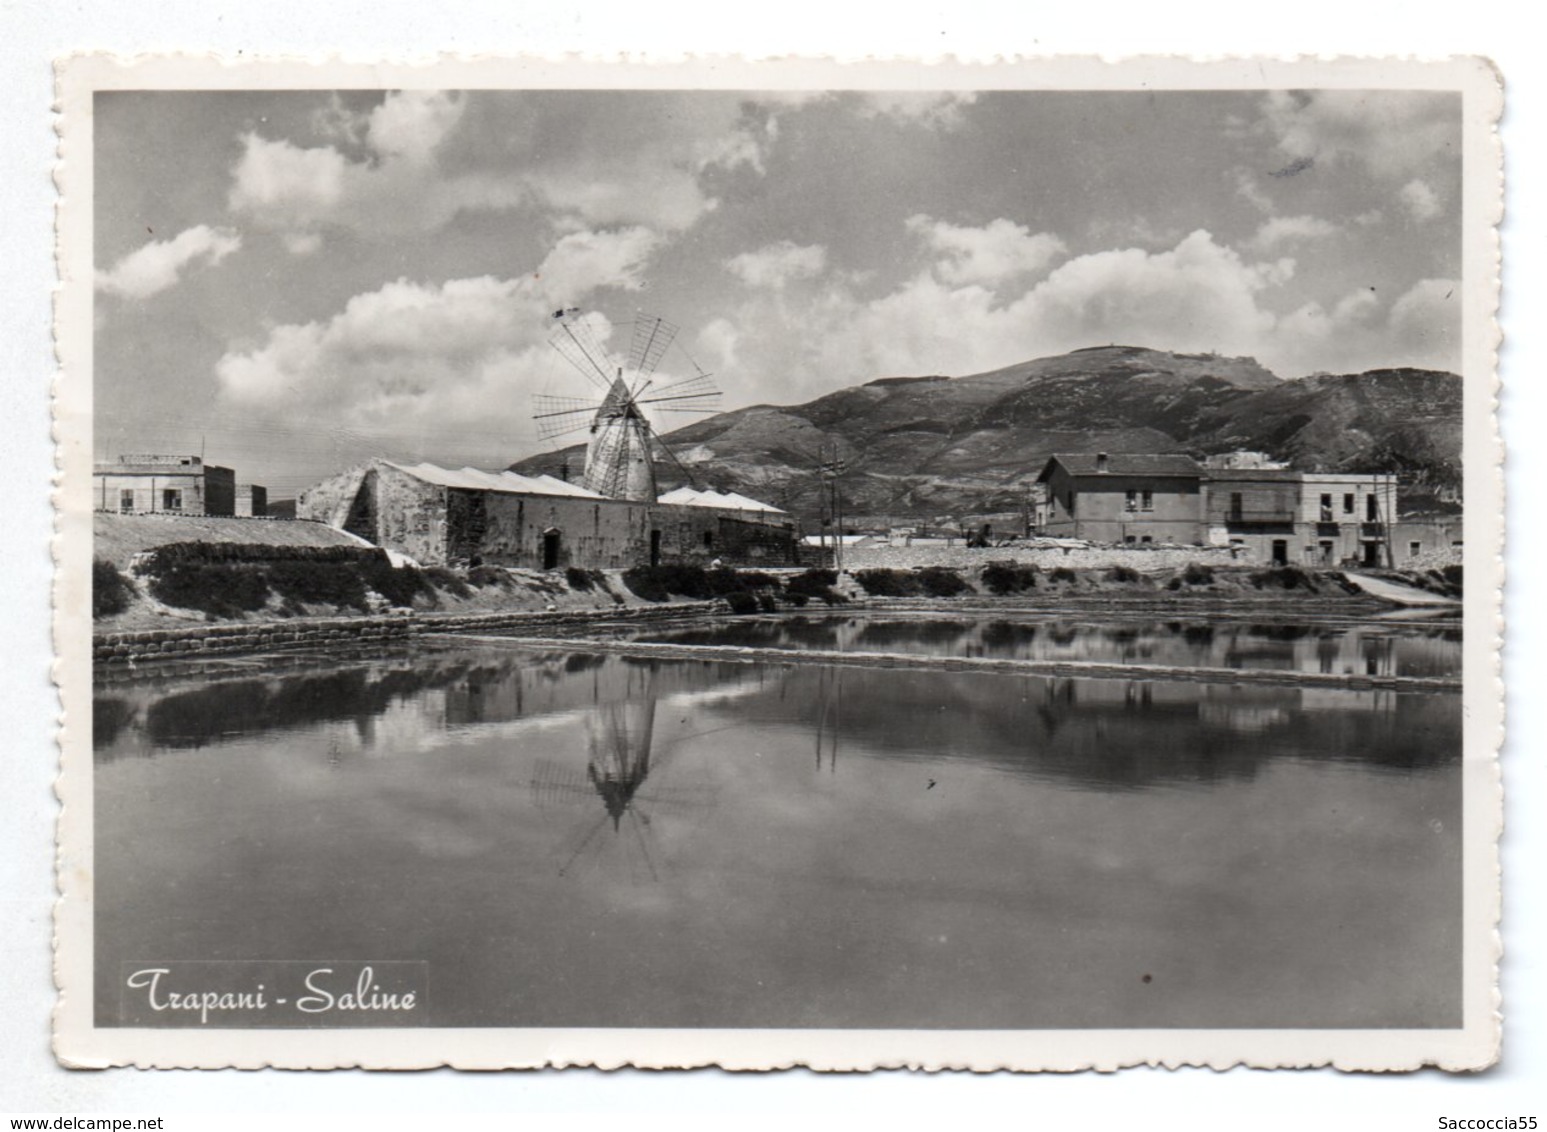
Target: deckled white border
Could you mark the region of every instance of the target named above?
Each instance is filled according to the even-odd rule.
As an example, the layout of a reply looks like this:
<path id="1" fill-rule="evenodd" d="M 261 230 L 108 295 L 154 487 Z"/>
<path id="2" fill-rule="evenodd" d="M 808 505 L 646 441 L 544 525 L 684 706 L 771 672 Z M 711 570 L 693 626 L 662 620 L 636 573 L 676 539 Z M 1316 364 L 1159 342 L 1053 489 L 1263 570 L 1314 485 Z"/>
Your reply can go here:
<path id="1" fill-rule="evenodd" d="M 124 59 L 79 55 L 60 64 L 59 271 L 56 338 L 64 373 L 55 386 L 55 434 L 62 477 L 56 496 L 55 673 L 64 706 L 56 922 L 55 1053 L 66 1066 L 480 1068 L 556 1066 L 868 1069 L 1109 1070 L 1131 1065 L 1297 1067 L 1331 1065 L 1348 1070 L 1480 1069 L 1498 1058 L 1498 839 L 1502 818 L 1498 749 L 1502 736 L 1502 691 L 1498 666 L 1502 579 L 1502 452 L 1495 418 L 1501 153 L 1495 129 L 1503 102 L 1499 77 L 1485 61 L 1304 60 L 1056 59 L 990 64 L 703 59 L 656 64 L 537 59 L 426 60 L 420 65 L 173 57 Z M 92 94 L 114 89 L 367 89 L 417 88 L 867 89 L 1454 89 L 1464 93 L 1463 330 L 1466 603 L 1464 645 L 1464 1028 L 1455 1031 L 1235 1030 L 860 1031 L 439 1029 L 403 1031 L 185 1031 L 97 1029 L 92 1025 L 92 759 L 89 725 L 90 664 L 92 277 Z"/>

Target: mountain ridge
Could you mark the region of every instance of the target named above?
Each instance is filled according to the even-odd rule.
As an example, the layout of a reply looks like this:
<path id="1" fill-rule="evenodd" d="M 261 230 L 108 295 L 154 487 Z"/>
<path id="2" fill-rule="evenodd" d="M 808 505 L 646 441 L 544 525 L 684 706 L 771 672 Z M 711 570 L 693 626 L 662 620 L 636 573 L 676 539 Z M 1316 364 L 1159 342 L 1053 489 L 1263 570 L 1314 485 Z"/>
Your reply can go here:
<path id="1" fill-rule="evenodd" d="M 701 484 L 758 497 L 795 512 L 813 515 L 819 510 L 818 462 L 834 450 L 844 462 L 845 511 L 860 519 L 923 519 L 1018 510 L 1047 457 L 1057 451 L 1186 452 L 1198 457 L 1240 449 L 1263 451 L 1304 471 L 1390 471 L 1403 475 L 1406 495 L 1417 511 L 1439 507 L 1460 488 L 1461 379 L 1444 371 L 1392 368 L 1284 380 L 1250 357 L 1182 354 L 1134 346 L 1097 346 L 968 375 L 883 376 L 795 405 L 761 404 L 728 411 L 662 435 L 663 443 Z M 566 458 L 577 467 L 583 444 L 516 462 L 516 471 L 550 470 Z M 663 489 L 686 479 L 673 460 L 657 465 Z"/>

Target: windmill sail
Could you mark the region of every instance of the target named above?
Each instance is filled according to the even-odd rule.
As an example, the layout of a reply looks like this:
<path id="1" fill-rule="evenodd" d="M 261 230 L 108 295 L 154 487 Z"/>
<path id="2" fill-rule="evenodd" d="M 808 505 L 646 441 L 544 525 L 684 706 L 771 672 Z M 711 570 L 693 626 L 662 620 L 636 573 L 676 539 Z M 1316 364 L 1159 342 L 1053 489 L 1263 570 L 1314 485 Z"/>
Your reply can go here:
<path id="1" fill-rule="evenodd" d="M 587 435 L 584 486 L 607 497 L 654 502 L 658 491 L 654 467 L 657 447 L 663 448 L 648 414 L 712 413 L 718 410 L 719 391 L 710 377 L 678 347 L 692 374 L 668 373 L 661 369 L 676 340 L 678 327 L 656 316 L 640 315 L 634 322 L 627 359 L 615 358 L 606 348 L 604 335 L 598 333 L 597 319 L 582 315 L 573 307 L 554 312 L 558 324 L 549 342 L 586 386 L 536 397 L 534 418 L 540 438 L 549 441 L 584 431 Z"/>

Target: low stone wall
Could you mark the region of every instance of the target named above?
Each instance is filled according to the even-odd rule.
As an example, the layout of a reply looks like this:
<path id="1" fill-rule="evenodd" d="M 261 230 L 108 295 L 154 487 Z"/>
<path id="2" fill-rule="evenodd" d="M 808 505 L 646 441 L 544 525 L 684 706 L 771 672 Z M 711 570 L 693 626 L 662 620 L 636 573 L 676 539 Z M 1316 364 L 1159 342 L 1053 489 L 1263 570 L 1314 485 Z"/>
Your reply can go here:
<path id="1" fill-rule="evenodd" d="M 599 610 L 513 611 L 506 613 L 471 614 L 411 614 L 415 633 L 442 633 L 473 632 L 497 628 L 543 626 L 576 623 L 671 619 L 684 616 L 727 611 L 727 605 L 718 599 L 643 606 L 623 606 Z"/>
<path id="2" fill-rule="evenodd" d="M 453 633 L 522 626 L 545 626 L 602 621 L 665 619 L 726 610 L 721 601 L 701 601 L 590 611 L 519 611 L 485 614 L 425 614 L 405 613 L 380 616 L 193 625 L 186 628 L 102 633 L 93 636 L 93 661 L 98 664 L 177 660 L 210 655 L 315 648 L 340 645 L 405 642 L 422 633 Z"/>
<path id="3" fill-rule="evenodd" d="M 916 567 L 937 566 L 976 571 L 994 561 L 1011 561 L 1038 566 L 1048 570 L 1061 566 L 1073 569 L 1102 569 L 1120 565 L 1144 572 L 1180 569 L 1193 562 L 1222 566 L 1250 564 L 1246 559 L 1236 560 L 1229 547 L 1175 546 L 1149 546 L 1046 548 L 1021 547 L 969 548 L 960 542 L 951 547 L 932 542 L 924 545 L 907 546 L 880 544 L 849 547 L 843 550 L 844 566 L 849 571 L 876 568 L 906 569 Z"/>
<path id="4" fill-rule="evenodd" d="M 93 637 L 93 659 L 97 664 L 179 658 L 215 654 L 319 647 L 331 644 L 406 640 L 412 632 L 411 615 L 199 625 L 181 629 L 111 632 Z"/>

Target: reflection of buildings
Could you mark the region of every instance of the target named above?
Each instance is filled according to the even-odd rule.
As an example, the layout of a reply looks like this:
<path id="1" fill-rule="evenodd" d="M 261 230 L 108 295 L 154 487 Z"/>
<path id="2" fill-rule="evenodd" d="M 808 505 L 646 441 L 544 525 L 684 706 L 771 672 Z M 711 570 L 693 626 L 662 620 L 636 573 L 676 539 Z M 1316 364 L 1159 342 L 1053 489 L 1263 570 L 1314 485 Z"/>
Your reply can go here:
<path id="1" fill-rule="evenodd" d="M 1279 757 L 1349 760 L 1404 770 L 1453 762 L 1459 753 L 1458 695 L 1205 683 L 1183 680 L 1028 676 L 853 667 L 843 671 L 842 726 L 845 774 L 863 774 L 868 759 L 924 759 L 944 771 L 957 759 L 1088 789 L 1133 789 L 1254 777 Z M 784 704 L 798 703 L 825 750 L 831 745 L 832 721 L 823 704 L 833 700 L 832 674 L 819 665 L 797 665 L 788 670 L 777 698 L 759 697 L 746 705 L 751 726 L 776 724 Z"/>
<path id="2" fill-rule="evenodd" d="M 280 733 L 330 723 L 353 724 L 362 752 L 379 743 L 391 751 L 423 751 L 437 733 L 473 728 L 500 750 L 517 744 L 524 757 L 535 757 L 527 785 L 540 806 L 562 809 L 569 838 L 557 850 L 561 864 L 595 853 L 606 843 L 627 849 L 626 868 L 655 869 L 649 816 L 706 801 L 713 776 L 698 782 L 690 772 L 696 764 L 673 766 L 678 750 L 704 750 L 704 735 L 724 731 L 793 737 L 784 749 L 834 772 L 841 744 L 847 776 L 876 758 L 907 758 L 946 765 L 958 759 L 1084 787 L 1137 788 L 1253 776 L 1278 757 L 1352 759 L 1404 769 L 1452 762 L 1459 750 L 1459 695 L 1167 680 L 1038 676 L 790 663 L 773 666 L 619 657 L 557 651 L 546 655 L 467 647 L 441 654 L 425 651 L 333 670 L 211 681 L 123 681 L 103 688 L 94 713 L 95 740 L 105 761 L 159 750 L 227 745 L 238 734 Z M 1454 674 L 1455 630 L 1357 630 L 1251 625 L 1069 626 L 1066 634 L 1045 624 L 952 625 L 960 648 L 1022 628 L 1057 657 L 1091 642 L 1111 648 L 1200 650 L 1261 668 L 1271 663 L 1322 671 Z M 844 617 L 844 634 L 861 631 Z"/>
<path id="3" fill-rule="evenodd" d="M 1049 661 L 1140 663 L 1158 666 L 1261 669 L 1358 676 L 1454 676 L 1460 673 L 1459 622 L 1396 626 L 1375 622 L 1359 624 L 1301 624 L 1171 620 L 1093 621 L 1087 618 L 1039 615 L 986 619 L 873 615 L 865 617 L 840 616 L 751 618 L 728 624 L 651 634 L 647 639 L 675 643 L 855 652 L 894 653 Z"/>

